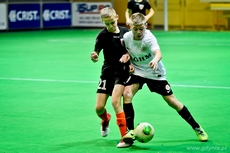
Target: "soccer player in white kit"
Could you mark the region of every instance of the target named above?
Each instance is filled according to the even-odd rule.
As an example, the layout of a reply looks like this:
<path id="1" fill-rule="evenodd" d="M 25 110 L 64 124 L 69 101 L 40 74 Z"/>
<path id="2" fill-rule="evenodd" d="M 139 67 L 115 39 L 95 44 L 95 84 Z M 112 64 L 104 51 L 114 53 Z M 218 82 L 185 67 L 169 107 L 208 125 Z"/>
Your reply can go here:
<path id="1" fill-rule="evenodd" d="M 197 135 L 199 140 L 203 142 L 208 140 L 208 135 L 200 125 L 195 120 L 185 105 L 180 102 L 174 95 L 169 83 L 167 82 L 165 74 L 166 74 L 166 70 L 161 60 L 162 56 L 156 37 L 152 34 L 150 30 L 146 29 L 147 27 L 145 18 L 143 14 L 139 13 L 136 13 L 131 16 L 131 22 L 130 31 L 124 34 L 124 44 L 130 56 L 130 61 L 134 68 L 134 72 L 130 80 L 132 83 L 131 87 L 127 85 L 123 93 L 124 101 L 131 103 L 133 97 L 138 90 L 142 88 L 143 84 L 147 84 L 148 87 L 151 92 L 155 92 L 161 95 L 168 105 L 177 111 L 180 116 L 190 125 Z M 135 129 L 129 131 L 122 139 L 126 142 L 135 141 Z"/>

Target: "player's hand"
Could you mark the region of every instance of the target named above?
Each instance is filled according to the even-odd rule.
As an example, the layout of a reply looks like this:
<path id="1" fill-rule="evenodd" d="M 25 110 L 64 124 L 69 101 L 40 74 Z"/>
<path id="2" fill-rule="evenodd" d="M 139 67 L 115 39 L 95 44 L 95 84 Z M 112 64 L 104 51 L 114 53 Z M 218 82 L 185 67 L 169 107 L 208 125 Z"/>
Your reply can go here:
<path id="1" fill-rule="evenodd" d="M 96 52 L 91 52 L 90 57 L 93 62 L 97 62 L 98 60 L 98 53 Z"/>
<path id="2" fill-rule="evenodd" d="M 158 68 L 158 61 L 153 59 L 154 60 L 150 61 L 149 65 L 153 70 L 157 70 Z"/>
<path id="3" fill-rule="evenodd" d="M 126 21 L 126 25 L 129 26 L 131 25 L 131 20 L 130 19 Z"/>
<path id="4" fill-rule="evenodd" d="M 127 63 L 129 61 L 130 57 L 128 53 L 125 54 L 121 57 L 119 61 L 122 63 Z"/>
<path id="5" fill-rule="evenodd" d="M 134 69 L 133 65 L 130 64 L 129 67 L 129 73 L 132 74 L 134 73 L 135 67 Z"/>

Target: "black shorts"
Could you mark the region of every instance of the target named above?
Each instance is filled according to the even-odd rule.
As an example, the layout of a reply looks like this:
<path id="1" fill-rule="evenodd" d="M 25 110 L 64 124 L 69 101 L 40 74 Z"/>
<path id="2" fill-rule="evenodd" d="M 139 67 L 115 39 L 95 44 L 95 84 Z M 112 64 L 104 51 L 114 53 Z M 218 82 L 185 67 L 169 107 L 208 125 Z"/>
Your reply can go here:
<path id="1" fill-rule="evenodd" d="M 131 84 L 127 84 L 129 79 L 131 78 L 129 76 L 125 76 L 123 77 L 117 78 L 111 79 L 113 78 L 101 79 L 100 80 L 98 84 L 97 93 L 103 93 L 107 94 L 112 95 L 112 90 L 113 92 L 114 85 L 119 84 L 124 86 L 129 85 Z"/>
<path id="2" fill-rule="evenodd" d="M 173 92 L 170 85 L 167 81 L 168 80 L 154 80 L 145 78 L 135 75 L 131 75 L 131 78 L 127 84 L 139 83 L 139 90 L 142 89 L 143 85 L 146 84 L 151 92 L 155 92 L 163 96 L 172 95 L 173 93 Z"/>

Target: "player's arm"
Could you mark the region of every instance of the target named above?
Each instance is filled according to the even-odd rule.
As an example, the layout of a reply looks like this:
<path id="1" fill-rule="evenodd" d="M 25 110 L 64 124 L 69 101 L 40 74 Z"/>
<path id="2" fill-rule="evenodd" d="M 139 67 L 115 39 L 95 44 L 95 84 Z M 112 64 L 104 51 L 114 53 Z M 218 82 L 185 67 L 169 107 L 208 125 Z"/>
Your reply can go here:
<path id="1" fill-rule="evenodd" d="M 149 12 L 145 17 L 146 21 L 147 21 L 154 15 L 154 11 L 151 7 L 149 11 Z"/>
<path id="2" fill-rule="evenodd" d="M 123 54 L 123 55 L 120 59 L 119 61 L 122 63 L 127 63 L 129 61 L 130 57 L 130 56 L 127 50 L 126 49 L 126 54 Z M 125 46 L 125 42 L 123 38 L 121 41 L 121 45 L 125 48 L 123 49 L 127 48 Z"/>
<path id="3" fill-rule="evenodd" d="M 133 65 L 130 63 L 129 66 L 129 73 L 132 74 L 133 74 L 135 69 Z"/>
<path id="4" fill-rule="evenodd" d="M 90 57 L 91 59 L 94 63 L 98 61 L 100 51 L 103 49 L 103 39 L 101 38 L 103 38 L 101 33 L 99 33 L 96 38 L 94 49 L 94 50 L 95 51 L 90 53 Z"/>
<path id="5" fill-rule="evenodd" d="M 153 60 L 150 61 L 149 65 L 153 70 L 157 70 L 158 66 L 158 62 L 162 59 L 162 55 L 160 49 L 156 49 L 153 53 L 154 53 L 154 57 Z"/>
<path id="6" fill-rule="evenodd" d="M 123 63 L 129 63 L 129 73 L 132 73 L 130 74 L 134 73 L 135 68 L 133 66 L 130 62 L 129 59 L 130 61 L 130 56 L 128 52 L 127 53 L 123 55 L 120 59 L 120 62 Z"/>
<path id="7" fill-rule="evenodd" d="M 122 63 L 127 63 L 129 61 L 130 57 L 129 53 L 127 52 L 126 54 L 122 55 L 122 56 L 119 61 Z"/>
<path id="8" fill-rule="evenodd" d="M 129 9 L 127 9 L 125 13 L 126 23 L 126 25 L 129 25 L 130 23 L 130 18 L 131 10 Z"/>
<path id="9" fill-rule="evenodd" d="M 90 57 L 93 62 L 97 62 L 98 61 L 99 53 L 100 52 L 95 51 L 93 52 L 91 52 Z"/>

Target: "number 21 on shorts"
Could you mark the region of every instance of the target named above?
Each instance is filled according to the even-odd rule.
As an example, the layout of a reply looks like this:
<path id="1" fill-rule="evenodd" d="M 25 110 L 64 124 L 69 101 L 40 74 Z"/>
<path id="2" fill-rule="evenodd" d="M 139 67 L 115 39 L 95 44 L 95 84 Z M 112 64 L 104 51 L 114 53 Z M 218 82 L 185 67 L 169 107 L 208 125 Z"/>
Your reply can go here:
<path id="1" fill-rule="evenodd" d="M 98 89 L 105 90 L 106 90 L 106 80 L 100 80 L 98 87 Z"/>

